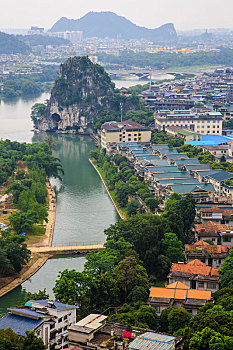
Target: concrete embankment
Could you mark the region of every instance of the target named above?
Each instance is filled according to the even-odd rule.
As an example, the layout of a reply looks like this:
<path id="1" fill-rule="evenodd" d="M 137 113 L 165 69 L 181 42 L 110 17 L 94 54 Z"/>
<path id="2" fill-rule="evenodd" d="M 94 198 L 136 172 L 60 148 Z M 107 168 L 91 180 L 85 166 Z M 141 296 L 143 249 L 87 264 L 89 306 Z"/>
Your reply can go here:
<path id="1" fill-rule="evenodd" d="M 90 158 L 89 160 L 90 162 L 98 174 L 102 181 L 109 196 L 112 201 L 113 204 L 118 213 L 121 218 L 121 219 L 125 219 L 125 218 L 120 212 L 117 206 L 110 193 L 108 189 L 102 176 L 97 168 L 94 164 Z"/>
<path id="2" fill-rule="evenodd" d="M 42 256 L 37 253 L 32 250 L 39 246 L 44 247 L 51 247 L 53 238 L 53 234 L 55 221 L 56 209 L 56 199 L 54 191 L 49 181 L 46 183 L 48 192 L 48 205 L 49 203 L 48 212 L 48 221 L 46 224 L 46 228 L 45 233 L 39 243 L 28 246 L 28 249 L 32 251 L 31 260 L 28 265 L 24 266 L 22 270 L 19 275 L 5 285 L 0 289 L 0 298 L 4 295 L 17 287 L 28 279 L 36 273 L 46 262 L 50 256 L 48 255 Z"/>

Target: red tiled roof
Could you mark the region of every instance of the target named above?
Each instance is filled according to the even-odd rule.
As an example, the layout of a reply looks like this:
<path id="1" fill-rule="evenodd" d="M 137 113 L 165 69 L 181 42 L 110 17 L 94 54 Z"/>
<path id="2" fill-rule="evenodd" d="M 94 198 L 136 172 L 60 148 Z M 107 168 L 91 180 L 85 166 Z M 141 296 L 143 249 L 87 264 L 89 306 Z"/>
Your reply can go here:
<path id="1" fill-rule="evenodd" d="M 224 217 L 225 216 L 229 216 L 233 215 L 233 209 L 222 209 L 217 207 L 213 207 L 211 208 L 203 208 L 199 210 L 200 212 L 207 213 L 222 213 Z"/>
<path id="2" fill-rule="evenodd" d="M 233 226 L 229 226 L 226 224 L 217 224 L 210 220 L 203 224 L 195 224 L 195 229 L 199 234 L 201 229 L 205 229 L 206 232 L 225 232 L 227 230 L 233 230 Z"/>
<path id="3" fill-rule="evenodd" d="M 200 252 L 200 251 L 205 250 L 211 253 L 215 253 L 219 254 L 224 253 L 229 253 L 229 252 L 232 248 L 232 246 L 224 245 L 213 245 L 206 243 L 208 242 L 201 241 L 199 241 L 191 245 L 186 244 L 185 247 L 185 251 L 192 250 Z"/>
<path id="4" fill-rule="evenodd" d="M 196 259 L 186 264 L 177 263 L 173 263 L 171 268 L 171 272 L 177 272 L 193 274 L 197 275 L 212 276 L 219 276 L 218 272 L 219 270 L 219 268 L 213 268 L 206 265 L 200 261 Z"/>

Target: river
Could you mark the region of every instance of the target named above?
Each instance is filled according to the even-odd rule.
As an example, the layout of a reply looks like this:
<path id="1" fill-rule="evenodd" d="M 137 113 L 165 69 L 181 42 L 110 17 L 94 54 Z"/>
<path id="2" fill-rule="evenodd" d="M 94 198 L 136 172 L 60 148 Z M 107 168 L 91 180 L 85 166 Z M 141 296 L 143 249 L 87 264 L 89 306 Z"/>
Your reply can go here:
<path id="1" fill-rule="evenodd" d="M 65 172 L 62 181 L 52 179 L 52 184 L 55 186 L 57 198 L 56 217 L 54 232 L 53 245 L 60 244 L 90 242 L 96 242 L 103 243 L 105 240 L 104 229 L 115 223 L 119 217 L 98 175 L 88 160 L 90 150 L 95 148 L 93 141 L 89 136 L 75 135 L 59 135 L 55 134 L 51 136 L 55 139 L 56 144 L 53 154 L 60 159 Z M 48 260 L 44 266 L 33 276 L 21 285 L 0 299 L 0 316 L 4 314 L 8 307 L 14 307 L 22 303 L 26 291 L 35 292 L 45 288 L 51 297 L 53 296 L 52 289 L 59 272 L 65 269 L 74 269 L 82 271 L 85 260 L 85 256 L 73 256 L 69 257 L 60 257 Z M 37 102 L 42 102 L 49 97 L 49 94 L 42 94 L 40 97 L 27 100 L 22 99 L 0 102 L 0 138 L 14 140 L 22 142 L 34 142 L 43 141 L 44 134 L 35 135 L 31 130 L 32 126 L 30 119 L 30 110 L 32 105 Z"/>
<path id="2" fill-rule="evenodd" d="M 61 244 L 89 242 L 96 242 L 103 243 L 105 240 L 104 229 L 116 222 L 119 217 L 98 175 L 88 160 L 90 150 L 95 148 L 94 144 L 89 136 L 75 135 L 65 135 L 49 134 L 53 137 L 56 144 L 53 154 L 60 159 L 65 173 L 61 182 L 52 178 L 51 182 L 55 187 L 57 199 L 56 216 L 54 231 L 53 244 Z M 30 119 L 31 106 L 38 102 L 43 102 L 49 98 L 49 94 L 45 93 L 36 98 L 24 99 L 23 98 L 0 102 L 0 139 L 9 139 L 13 141 L 26 142 L 41 142 L 46 135 L 32 133 L 32 123 Z M 65 269 L 75 269 L 82 272 L 85 261 L 85 256 L 68 256 L 49 259 L 46 263 L 35 275 L 18 287 L 0 299 L 0 316 L 7 312 L 7 308 L 16 306 L 23 302 L 26 291 L 35 292 L 45 288 L 49 295 L 53 297 L 52 289 L 59 272 Z M 114 82 L 118 88 L 123 86 L 127 87 L 138 84 L 145 84 L 145 81 L 129 80 L 118 80 Z"/>

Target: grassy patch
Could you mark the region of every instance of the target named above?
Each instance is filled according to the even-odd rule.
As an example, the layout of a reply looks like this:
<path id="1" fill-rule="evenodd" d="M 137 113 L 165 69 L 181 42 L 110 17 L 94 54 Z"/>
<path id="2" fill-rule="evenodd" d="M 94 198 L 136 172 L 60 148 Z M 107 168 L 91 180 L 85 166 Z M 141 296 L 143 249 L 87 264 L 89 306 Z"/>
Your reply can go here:
<path id="1" fill-rule="evenodd" d="M 35 244 L 40 242 L 41 238 L 45 233 L 46 229 L 45 228 L 41 226 L 33 225 L 33 230 L 31 232 L 27 233 L 26 240 L 27 238 L 27 244 L 30 245 Z"/>

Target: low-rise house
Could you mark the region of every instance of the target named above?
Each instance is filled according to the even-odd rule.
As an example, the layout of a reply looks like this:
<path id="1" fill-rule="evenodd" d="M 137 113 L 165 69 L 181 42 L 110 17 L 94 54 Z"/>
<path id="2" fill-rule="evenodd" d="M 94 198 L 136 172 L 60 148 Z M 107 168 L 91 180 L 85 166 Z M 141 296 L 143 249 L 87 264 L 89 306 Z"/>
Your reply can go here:
<path id="1" fill-rule="evenodd" d="M 195 315 L 200 307 L 205 305 L 206 303 L 211 301 L 211 291 L 200 290 L 194 289 L 190 289 L 190 287 L 184 284 L 179 281 L 173 283 L 168 285 L 164 288 L 160 287 L 151 287 L 150 292 L 149 298 L 147 303 L 151 306 L 156 308 L 157 315 L 160 315 L 163 310 L 170 306 L 175 306 L 179 308 L 181 307 L 185 309 L 193 315 Z"/>
<path id="2" fill-rule="evenodd" d="M 219 289 L 219 268 L 209 267 L 199 260 L 196 259 L 186 264 L 182 263 L 173 263 L 171 267 L 170 272 L 168 275 L 169 283 L 171 283 L 179 281 L 185 284 L 192 289 L 199 289 L 208 290 L 214 292 Z"/>
<path id="3" fill-rule="evenodd" d="M 175 342 L 176 338 L 172 336 L 150 332 L 145 332 L 147 333 L 141 334 L 142 335 L 136 337 L 129 345 L 129 350 L 143 350 L 147 349 L 154 350 L 175 350 Z"/>
<path id="4" fill-rule="evenodd" d="M 67 336 L 67 328 L 76 323 L 76 306 L 56 302 L 52 302 L 48 300 L 39 300 L 33 301 L 28 301 L 25 305 L 30 308 L 9 309 L 9 312 L 4 317 L 0 319 L 0 329 L 4 329 L 11 328 L 16 334 L 25 336 L 27 330 L 34 330 L 36 335 L 42 339 L 48 350 L 52 347 L 56 346 L 59 348 L 63 348 L 68 345 Z"/>
<path id="5" fill-rule="evenodd" d="M 95 335 L 100 329 L 104 327 L 105 322 L 107 318 L 107 316 L 99 314 L 91 314 L 86 317 L 78 322 L 69 327 L 68 332 L 69 345 L 76 346 L 78 345 L 80 347 L 86 348 L 88 344 L 92 341 L 95 336 Z"/>
<path id="6" fill-rule="evenodd" d="M 197 241 L 202 240 L 206 240 L 211 239 L 214 244 L 225 245 L 233 246 L 233 226 L 230 226 L 226 224 L 216 224 L 212 221 L 208 221 L 203 224 L 195 224 L 194 229 L 195 227 L 195 237 Z"/>
<path id="7" fill-rule="evenodd" d="M 197 259 L 209 266 L 214 267 L 220 268 L 223 263 L 224 259 L 229 256 L 229 251 L 231 250 L 232 246 L 217 245 L 212 245 L 206 242 L 203 241 L 199 241 L 191 245 L 187 244 L 185 246 L 185 254 L 186 262 L 190 262 L 196 259 Z"/>
<path id="8" fill-rule="evenodd" d="M 200 216 L 202 223 L 204 223 L 210 220 L 216 224 L 223 224 L 232 225 L 233 227 L 233 209 L 225 209 L 217 207 L 213 207 L 209 208 L 202 208 L 198 209 L 198 214 L 200 214 Z"/>

